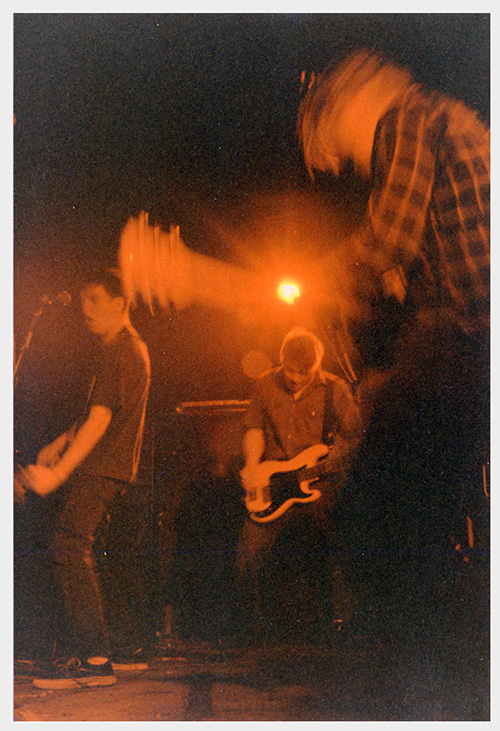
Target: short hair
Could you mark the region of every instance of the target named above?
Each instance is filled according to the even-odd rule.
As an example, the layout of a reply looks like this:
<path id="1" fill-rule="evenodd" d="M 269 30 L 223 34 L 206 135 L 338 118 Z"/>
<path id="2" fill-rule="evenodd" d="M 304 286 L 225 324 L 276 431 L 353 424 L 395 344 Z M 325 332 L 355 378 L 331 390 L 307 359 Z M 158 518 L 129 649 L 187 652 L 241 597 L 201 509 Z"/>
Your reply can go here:
<path id="1" fill-rule="evenodd" d="M 124 297 L 121 279 L 119 273 L 116 269 L 108 268 L 99 268 L 87 273 L 84 279 L 80 290 L 83 290 L 92 285 L 101 285 L 111 298 Z"/>
<path id="2" fill-rule="evenodd" d="M 297 327 L 290 331 L 285 337 L 282 344 L 280 352 L 280 361 L 283 365 L 284 360 L 286 359 L 302 367 L 308 371 L 319 367 L 323 358 L 324 352 L 324 346 L 315 334 L 301 327 Z"/>
<path id="3" fill-rule="evenodd" d="M 374 92 L 386 93 L 391 89 L 397 92 L 409 86 L 412 80 L 411 73 L 376 52 L 365 50 L 358 50 L 349 54 L 342 62 L 331 62 L 319 75 L 314 75 L 310 84 L 300 104 L 296 129 L 306 166 L 312 178 L 315 167 L 321 169 L 327 160 L 334 172 L 338 172 L 339 158 L 336 149 L 336 129 L 341 115 L 347 104 L 368 84 L 373 84 Z"/>

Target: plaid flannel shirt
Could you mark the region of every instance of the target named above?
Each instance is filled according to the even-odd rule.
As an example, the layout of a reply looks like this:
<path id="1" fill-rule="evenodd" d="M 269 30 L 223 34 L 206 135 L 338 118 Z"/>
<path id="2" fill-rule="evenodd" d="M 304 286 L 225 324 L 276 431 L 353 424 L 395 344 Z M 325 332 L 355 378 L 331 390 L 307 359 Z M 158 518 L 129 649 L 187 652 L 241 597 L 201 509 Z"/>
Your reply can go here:
<path id="1" fill-rule="evenodd" d="M 464 331 L 473 334 L 484 332 L 489 326 L 489 301 L 490 161 L 490 133 L 474 113 L 461 103 L 435 92 L 427 93 L 413 85 L 380 120 L 376 132 L 372 162 L 373 188 L 368 207 L 369 225 L 368 239 L 372 258 L 383 280 L 394 283 L 398 278 L 394 273 L 402 272 L 400 282 L 411 291 L 416 280 L 421 307 L 440 308 Z"/>

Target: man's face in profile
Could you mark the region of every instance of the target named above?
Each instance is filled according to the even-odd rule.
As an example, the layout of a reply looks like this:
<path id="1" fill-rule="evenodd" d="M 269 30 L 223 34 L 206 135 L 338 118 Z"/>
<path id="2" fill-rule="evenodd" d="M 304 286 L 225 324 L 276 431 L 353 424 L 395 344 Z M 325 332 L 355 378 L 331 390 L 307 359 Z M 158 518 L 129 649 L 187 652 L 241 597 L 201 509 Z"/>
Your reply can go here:
<path id="1" fill-rule="evenodd" d="M 83 289 L 81 293 L 81 305 L 85 323 L 90 332 L 105 340 L 114 333 L 121 319 L 123 312 L 123 299 L 120 297 L 112 297 L 101 284 L 90 284 Z"/>

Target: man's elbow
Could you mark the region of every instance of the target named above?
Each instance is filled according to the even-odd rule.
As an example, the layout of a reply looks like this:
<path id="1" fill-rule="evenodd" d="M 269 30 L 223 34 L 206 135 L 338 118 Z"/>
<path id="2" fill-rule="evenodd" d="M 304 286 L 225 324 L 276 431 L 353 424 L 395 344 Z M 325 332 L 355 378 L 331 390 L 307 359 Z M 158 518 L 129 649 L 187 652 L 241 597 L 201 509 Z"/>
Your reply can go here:
<path id="1" fill-rule="evenodd" d="M 108 428 L 111 422 L 113 413 L 110 408 L 103 406 L 94 406 L 91 410 L 88 421 L 89 432 L 90 431 L 100 438 Z"/>

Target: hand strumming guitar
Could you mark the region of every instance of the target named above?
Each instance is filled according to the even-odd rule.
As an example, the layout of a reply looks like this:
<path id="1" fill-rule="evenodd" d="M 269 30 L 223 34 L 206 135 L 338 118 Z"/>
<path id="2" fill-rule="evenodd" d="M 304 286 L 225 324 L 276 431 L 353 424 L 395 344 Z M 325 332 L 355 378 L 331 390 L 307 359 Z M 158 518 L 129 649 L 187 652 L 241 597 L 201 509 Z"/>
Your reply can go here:
<path id="1" fill-rule="evenodd" d="M 57 467 L 48 467 L 37 464 L 35 465 L 30 465 L 23 470 L 23 475 L 26 486 L 41 496 L 46 496 L 55 490 L 64 482 L 67 477 L 65 473 L 58 472 Z"/>

